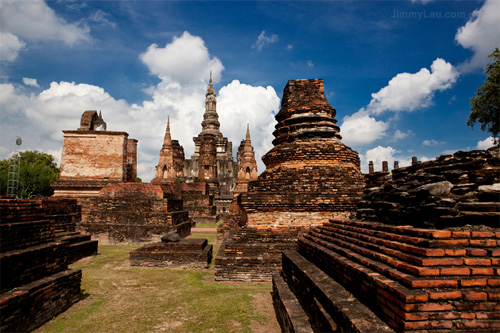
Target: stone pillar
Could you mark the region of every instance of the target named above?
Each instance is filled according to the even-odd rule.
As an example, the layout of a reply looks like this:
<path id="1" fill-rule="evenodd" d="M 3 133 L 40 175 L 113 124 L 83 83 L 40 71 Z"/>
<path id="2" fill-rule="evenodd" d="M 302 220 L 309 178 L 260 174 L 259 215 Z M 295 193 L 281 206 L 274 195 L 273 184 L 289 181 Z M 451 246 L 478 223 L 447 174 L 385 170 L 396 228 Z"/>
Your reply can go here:
<path id="1" fill-rule="evenodd" d="M 370 174 L 374 173 L 374 166 L 373 161 L 369 161 L 369 172 Z"/>
<path id="2" fill-rule="evenodd" d="M 414 165 L 418 163 L 417 159 L 418 158 L 414 156 L 413 158 L 412 156 L 412 165 Z"/>
<path id="3" fill-rule="evenodd" d="M 387 161 L 383 161 L 382 164 L 382 171 L 384 172 L 388 172 L 388 163 Z"/>
<path id="4" fill-rule="evenodd" d="M 398 161 L 394 161 L 394 170 L 399 169 L 399 162 Z"/>

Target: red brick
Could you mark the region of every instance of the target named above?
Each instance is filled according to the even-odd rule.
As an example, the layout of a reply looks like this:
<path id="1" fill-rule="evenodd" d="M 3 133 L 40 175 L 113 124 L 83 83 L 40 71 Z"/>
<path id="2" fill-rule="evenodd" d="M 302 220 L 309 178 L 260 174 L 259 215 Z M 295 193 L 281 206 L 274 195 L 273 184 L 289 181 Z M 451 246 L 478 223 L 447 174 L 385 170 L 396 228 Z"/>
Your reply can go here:
<path id="1" fill-rule="evenodd" d="M 488 294 L 485 292 L 472 291 L 464 290 L 466 291 L 462 291 L 464 301 L 484 301 L 488 300 Z"/>
<path id="2" fill-rule="evenodd" d="M 483 320 L 473 320 L 469 321 L 457 322 L 456 325 L 458 329 L 500 329 L 500 322 L 495 321 L 491 321 L 487 322 Z"/>
<path id="3" fill-rule="evenodd" d="M 463 312 L 461 313 L 460 314 L 460 318 L 463 319 L 475 319 L 477 317 L 476 314 L 477 313 L 471 312 Z"/>
<path id="4" fill-rule="evenodd" d="M 492 320 L 496 319 L 500 319 L 500 313 L 498 312 L 482 312 L 478 311 L 476 314 L 476 318 L 479 319 L 488 319 Z"/>
<path id="5" fill-rule="evenodd" d="M 476 257 L 486 256 L 487 254 L 487 250 L 485 249 L 472 248 L 468 248 L 466 251 L 467 255 L 470 256 L 478 256 Z"/>
<path id="6" fill-rule="evenodd" d="M 500 257 L 500 249 L 491 249 L 489 250 L 492 256 L 495 257 Z"/>
<path id="7" fill-rule="evenodd" d="M 473 231 L 471 236 L 474 238 L 489 238 L 494 237 L 494 233 L 489 231 Z"/>
<path id="8" fill-rule="evenodd" d="M 472 275 L 495 275 L 495 270 L 492 268 L 472 268 L 471 276 Z"/>
<path id="9" fill-rule="evenodd" d="M 403 282 L 405 282 L 405 284 L 409 285 L 413 288 L 454 288 L 458 286 L 458 280 L 454 279 L 440 279 L 432 280 L 412 279 L 403 279 Z"/>
<path id="10" fill-rule="evenodd" d="M 447 276 L 454 275 L 470 275 L 470 269 L 465 267 L 453 267 L 449 268 L 441 268 L 440 271 L 440 275 L 444 276 L 445 275 L 449 275 Z"/>
<path id="11" fill-rule="evenodd" d="M 483 278 L 477 278 L 479 279 L 471 278 L 464 278 L 460 279 L 460 285 L 463 287 L 483 286 L 486 286 L 487 284 L 487 279 Z"/>
<path id="12" fill-rule="evenodd" d="M 444 321 L 426 321 L 408 322 L 404 322 L 404 329 L 407 330 L 414 330 L 435 329 L 449 329 L 453 328 L 453 324 L 452 322 L 447 320 L 442 320 Z"/>
<path id="13" fill-rule="evenodd" d="M 469 239 L 452 239 L 448 240 L 437 240 L 429 242 L 429 245 L 436 248 L 448 248 L 453 247 L 468 246 L 469 244 Z M 480 239 L 476 241 L 483 241 L 483 239 Z"/>
<path id="14" fill-rule="evenodd" d="M 453 231 L 451 237 L 454 238 L 469 238 L 471 234 L 471 232 L 467 231 Z"/>
<path id="15" fill-rule="evenodd" d="M 428 320 L 429 318 L 429 313 L 423 313 L 419 312 L 415 313 L 405 312 L 403 314 L 403 319 L 407 321 L 417 321 Z M 439 319 L 438 317 L 437 319 Z"/>
<path id="16" fill-rule="evenodd" d="M 437 258 L 433 259 L 426 259 L 422 260 L 422 265 L 425 266 L 438 266 L 442 265 L 447 266 L 458 266 L 463 264 L 464 260 L 461 258 Z M 433 275 L 439 275 L 439 270 L 438 273 Z"/>
<path id="17" fill-rule="evenodd" d="M 465 258 L 463 260 L 466 265 L 473 266 L 491 266 L 491 259 L 475 258 Z"/>
<path id="18" fill-rule="evenodd" d="M 487 282 L 488 286 L 495 287 L 500 287 L 500 279 L 488 279 Z"/>
<path id="19" fill-rule="evenodd" d="M 466 254 L 466 250 L 464 249 L 445 249 L 445 255 L 450 256 L 465 256 Z"/>
<path id="20" fill-rule="evenodd" d="M 491 261 L 492 265 L 495 266 L 500 266 L 500 258 L 492 258 Z"/>
<path id="21" fill-rule="evenodd" d="M 463 298 L 461 292 L 457 290 L 458 291 L 451 291 L 435 292 L 433 291 L 429 292 L 428 290 L 429 298 L 429 299 L 434 300 L 444 300 L 459 299 Z"/>
<path id="22" fill-rule="evenodd" d="M 485 247 L 496 247 L 497 245 L 497 241 L 493 239 L 470 239 L 470 246 Z"/>
<path id="23" fill-rule="evenodd" d="M 404 311 L 413 312 L 422 312 L 441 311 L 449 311 L 453 310 L 453 306 L 452 305 L 447 303 L 443 304 L 437 303 L 426 303 L 422 304 L 406 304 L 402 307 Z"/>
<path id="24" fill-rule="evenodd" d="M 495 292 L 489 291 L 488 294 L 488 300 L 491 301 L 500 301 L 500 290 L 499 292 Z"/>

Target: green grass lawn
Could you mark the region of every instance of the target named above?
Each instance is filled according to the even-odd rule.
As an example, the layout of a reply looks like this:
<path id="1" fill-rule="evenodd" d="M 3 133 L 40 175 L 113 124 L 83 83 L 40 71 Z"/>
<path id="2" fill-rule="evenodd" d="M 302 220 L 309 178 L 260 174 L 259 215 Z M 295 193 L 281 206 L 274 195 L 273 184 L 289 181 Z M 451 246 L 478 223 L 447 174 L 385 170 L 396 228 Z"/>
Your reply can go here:
<path id="1" fill-rule="evenodd" d="M 214 281 L 213 270 L 179 270 L 160 268 L 131 267 L 128 260 L 130 251 L 138 247 L 133 245 L 99 245 L 99 254 L 76 262 L 71 268 L 82 270 L 82 300 L 38 330 L 40 332 L 204 332 L 279 332 L 279 327 L 274 316 L 270 296 L 271 284 L 245 283 L 219 283 Z M 195 235 L 204 238 L 216 235 Z"/>

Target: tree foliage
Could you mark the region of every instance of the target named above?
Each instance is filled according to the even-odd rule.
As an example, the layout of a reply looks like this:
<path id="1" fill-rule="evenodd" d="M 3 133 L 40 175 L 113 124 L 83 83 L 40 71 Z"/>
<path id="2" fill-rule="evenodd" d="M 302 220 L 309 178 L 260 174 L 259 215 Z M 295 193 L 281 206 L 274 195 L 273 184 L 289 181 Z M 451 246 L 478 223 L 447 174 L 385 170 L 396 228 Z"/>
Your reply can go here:
<path id="1" fill-rule="evenodd" d="M 50 185 L 53 181 L 57 180 L 59 176 L 59 171 L 52 155 L 36 151 L 27 151 L 19 153 L 21 157 L 20 162 L 20 170 L 18 196 L 25 198 L 36 196 L 49 196 L 53 194 L 53 191 Z M 6 195 L 7 191 L 8 173 L 9 165 L 11 165 L 13 161 L 13 157 L 0 161 L 0 195 Z"/>
<path id="2" fill-rule="evenodd" d="M 488 56 L 495 60 L 485 68 L 487 77 L 483 85 L 476 91 L 476 96 L 472 97 L 470 102 L 471 110 L 467 123 L 471 128 L 477 121 L 480 125 L 482 130 L 486 130 L 491 133 L 496 143 L 500 143 L 498 139 L 500 130 L 500 116 L 499 112 L 500 104 L 500 51 L 497 47 L 494 52 Z"/>

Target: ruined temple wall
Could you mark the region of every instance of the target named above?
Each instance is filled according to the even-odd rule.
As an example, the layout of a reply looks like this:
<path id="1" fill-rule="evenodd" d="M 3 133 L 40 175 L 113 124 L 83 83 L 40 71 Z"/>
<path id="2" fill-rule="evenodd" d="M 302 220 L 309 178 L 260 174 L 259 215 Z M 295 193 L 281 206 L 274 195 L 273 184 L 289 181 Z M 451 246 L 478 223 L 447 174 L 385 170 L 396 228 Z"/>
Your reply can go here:
<path id="1" fill-rule="evenodd" d="M 133 182 L 136 181 L 137 177 L 137 146 L 138 140 L 132 139 L 128 139 L 127 142 L 127 162 L 126 177 L 125 181 Z"/>
<path id="2" fill-rule="evenodd" d="M 67 180 L 106 179 L 118 181 L 125 181 L 127 178 L 127 148 L 128 134 L 124 132 L 113 132 L 105 131 L 101 132 L 91 131 L 64 131 L 64 139 L 61 163 L 60 180 Z"/>
<path id="3" fill-rule="evenodd" d="M 82 222 L 79 227 L 90 234 L 107 234 L 109 238 L 121 241 L 125 239 L 135 241 L 147 239 L 154 234 L 161 234 L 173 229 L 183 237 L 190 235 L 191 223 L 189 219 L 188 212 L 184 210 L 181 200 L 170 195 L 165 194 L 161 186 L 143 183 L 119 183 L 108 185 L 101 190 L 99 196 L 81 199 L 82 203 Z"/>
<path id="4" fill-rule="evenodd" d="M 394 170 L 390 173 L 375 173 L 366 175 L 367 187 L 358 210 L 358 218 L 392 224 L 411 224 L 417 226 L 428 226 L 440 228 L 458 226 L 466 224 L 478 224 L 489 225 L 498 227 L 500 215 L 500 148 L 496 147 L 483 151 L 457 152 L 452 155 L 444 155 L 434 160 L 415 164 L 411 166 Z"/>

